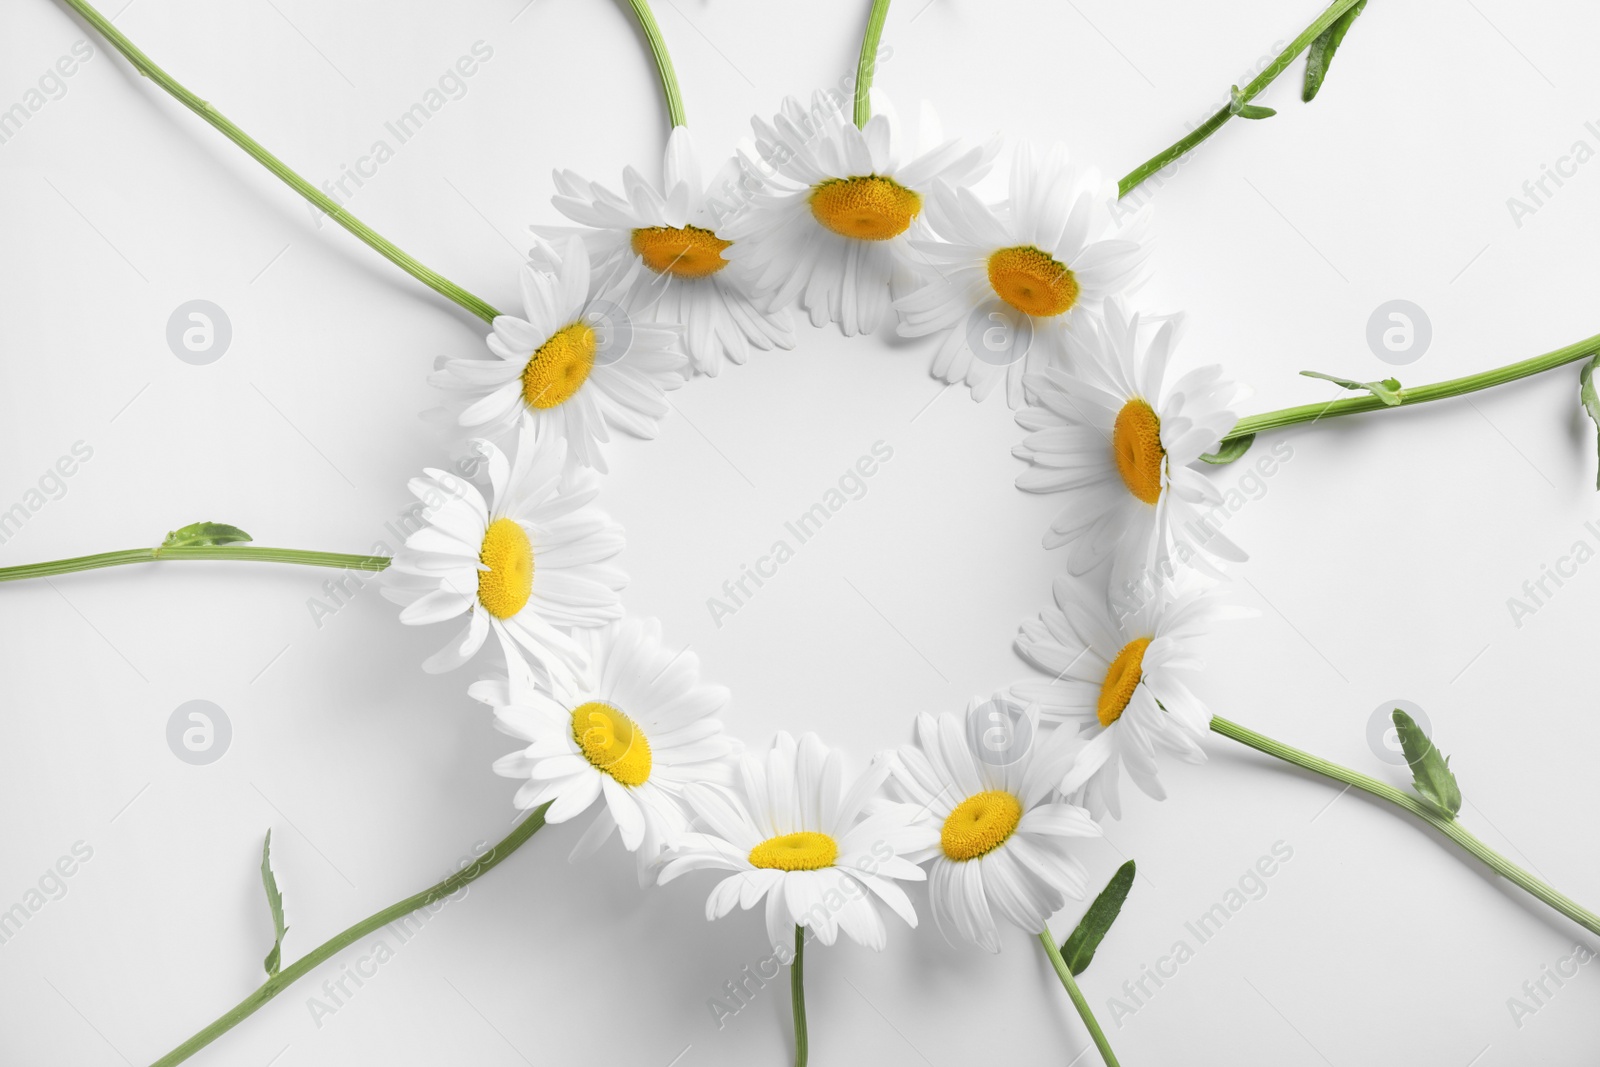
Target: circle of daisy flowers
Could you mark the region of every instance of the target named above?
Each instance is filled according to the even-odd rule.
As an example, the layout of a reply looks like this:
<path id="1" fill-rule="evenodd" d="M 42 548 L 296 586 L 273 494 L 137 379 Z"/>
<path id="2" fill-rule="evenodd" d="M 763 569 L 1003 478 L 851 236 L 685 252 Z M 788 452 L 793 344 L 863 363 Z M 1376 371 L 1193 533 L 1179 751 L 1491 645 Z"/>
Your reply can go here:
<path id="1" fill-rule="evenodd" d="M 475 658 L 493 633 L 497 653 L 470 692 L 518 744 L 493 769 L 520 782 L 513 803 L 556 824 L 584 817 L 575 860 L 615 837 L 635 858 L 641 884 L 667 883 L 701 869 L 723 872 L 705 903 L 708 920 L 761 906 L 774 950 L 801 934 L 827 945 L 843 936 L 878 950 L 888 942 L 887 913 L 918 925 L 910 884 L 924 883 L 935 923 L 948 939 L 998 951 L 1008 927 L 1048 937 L 1047 920 L 1086 891 L 1081 842 L 1102 834 L 1097 818 L 1120 815 L 1119 776 L 1159 799 L 1158 753 L 1198 762 L 1209 713 L 1183 679 L 1199 665 L 1193 645 L 1225 611 L 1203 587 L 1244 554 L 1218 532 L 1171 559 L 1218 497 L 1192 465 L 1234 427 L 1237 392 L 1214 367 L 1169 375 L 1179 321 L 1138 315 L 1126 305 L 1149 266 L 1143 215 L 1118 221 L 1109 210 L 1115 191 L 1057 147 L 1015 152 L 1004 202 L 986 204 L 973 188 L 992 166 L 999 144 L 946 139 L 925 109 L 915 149 L 885 106 L 858 129 L 833 95 L 818 94 L 808 106 L 790 97 L 771 120 L 753 120 L 755 139 L 705 181 L 687 128 L 672 131 L 658 180 L 626 168 L 618 192 L 559 169 L 552 203 L 568 224 L 539 225 L 521 279 L 525 315 L 494 318 L 486 358 L 444 360 L 432 380 L 449 395 L 440 415 L 482 461 L 477 480 L 430 468 L 410 483 L 425 520 L 394 561 L 389 591 L 407 625 L 456 621 L 456 633 L 424 666 L 446 671 Z M 1023 429 L 1021 489 L 1063 495 L 1066 506 L 1043 540 L 1065 552 L 1052 606 L 1021 625 L 1015 650 L 1040 673 L 965 709 L 915 717 L 912 742 L 859 767 L 815 735 L 779 734 L 763 752 L 748 752 L 723 728 L 728 692 L 702 681 L 693 653 L 673 650 L 657 622 L 624 614 L 621 530 L 593 506 L 610 430 L 651 437 L 675 387 L 766 350 L 793 348 L 792 305 L 850 335 L 875 331 L 893 311 L 901 335 L 935 337 L 932 374 L 981 398 L 1001 386 Z M 1109 595 L 1114 582 L 1137 592 L 1132 606 Z M 987 334 L 995 308 L 1006 331 Z"/>

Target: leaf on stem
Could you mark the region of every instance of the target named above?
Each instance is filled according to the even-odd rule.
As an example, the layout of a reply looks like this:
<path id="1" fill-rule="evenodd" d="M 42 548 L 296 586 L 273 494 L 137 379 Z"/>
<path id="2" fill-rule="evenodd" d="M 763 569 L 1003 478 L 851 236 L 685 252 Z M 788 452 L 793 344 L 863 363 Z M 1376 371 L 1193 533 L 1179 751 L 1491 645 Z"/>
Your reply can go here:
<path id="1" fill-rule="evenodd" d="M 271 832 L 269 828 L 264 841 L 261 868 L 262 879 L 274 927 L 275 937 L 273 947 L 264 960 L 264 966 L 268 976 L 275 976 L 280 972 L 282 943 L 287 930 L 282 899 L 270 861 Z"/>
<path id="2" fill-rule="evenodd" d="M 1079 975 L 1088 967 L 1099 944 L 1118 916 L 1135 878 L 1135 863 L 1130 859 L 1120 867 L 1097 897 L 1061 948 L 1061 955 L 1073 975 Z"/>
<path id="3" fill-rule="evenodd" d="M 1349 390 L 1370 392 L 1387 406 L 1399 406 L 1402 402 L 1402 398 L 1399 394 L 1402 387 L 1400 382 L 1394 378 L 1368 382 L 1359 382 L 1313 371 L 1302 371 L 1300 375 L 1329 381 Z"/>
<path id="4" fill-rule="evenodd" d="M 1247 452 L 1255 440 L 1255 434 L 1248 434 L 1238 437 L 1224 439 L 1215 453 L 1202 454 L 1199 458 L 1204 462 L 1214 465 L 1224 465 L 1234 462 Z"/>
<path id="5" fill-rule="evenodd" d="M 1597 389 L 1594 379 L 1594 372 L 1600 361 L 1600 355 L 1597 356 L 1585 363 L 1580 373 L 1580 399 L 1585 409 L 1596 425 L 1597 433 L 1597 440 L 1600 440 L 1600 393 Z M 1597 473 L 1597 490 L 1600 490 L 1600 473 Z"/>
<path id="6" fill-rule="evenodd" d="M 248 542 L 254 540 L 248 533 L 232 525 L 212 522 L 197 522 L 168 533 L 160 548 L 209 546 L 222 545 L 239 542 Z"/>
<path id="7" fill-rule="evenodd" d="M 1320 89 L 1328 68 L 1346 33 L 1365 7 L 1368 0 L 1361 0 L 1342 15 L 1311 43 L 1308 51 L 1302 100 L 1306 102 L 1312 101 Z"/>
<path id="8" fill-rule="evenodd" d="M 1230 114 L 1246 119 L 1257 120 L 1269 118 L 1276 114 L 1275 109 L 1251 104 L 1246 101 L 1237 84 L 1230 87 L 1230 101 L 1229 110 Z"/>
<path id="9" fill-rule="evenodd" d="M 1404 755 L 1413 773 L 1413 786 L 1423 798 L 1450 817 L 1458 815 L 1462 802 L 1462 796 L 1448 760 L 1433 744 L 1427 735 L 1406 712 L 1396 707 L 1393 711 L 1393 718 Z"/>

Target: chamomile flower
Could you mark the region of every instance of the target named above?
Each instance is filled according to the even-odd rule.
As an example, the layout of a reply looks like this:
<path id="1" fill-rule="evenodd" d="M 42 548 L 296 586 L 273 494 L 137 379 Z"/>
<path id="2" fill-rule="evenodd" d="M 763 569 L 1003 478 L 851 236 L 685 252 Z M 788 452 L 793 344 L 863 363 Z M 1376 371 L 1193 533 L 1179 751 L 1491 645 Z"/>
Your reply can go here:
<path id="1" fill-rule="evenodd" d="M 536 250 L 536 262 L 524 266 L 520 278 L 526 319 L 504 314 L 494 319 L 487 343 L 492 359 L 447 359 L 429 380 L 455 397 L 442 411 L 461 428 L 503 444 L 525 424 L 533 426 L 541 440 L 564 439 L 571 464 L 606 470 L 601 451 L 612 427 L 642 438 L 652 438 L 669 407 L 664 393 L 683 384 L 687 366 L 677 330 L 632 320 L 603 288 L 591 284 L 590 257 L 581 240 L 572 237 L 559 250 L 546 245 Z"/>
<path id="2" fill-rule="evenodd" d="M 1159 570 L 1173 567 L 1174 543 L 1189 538 L 1177 562 L 1193 561 L 1215 573 L 1205 556 L 1240 562 L 1246 555 L 1208 521 L 1207 510 L 1221 504 L 1221 494 L 1192 464 L 1215 449 L 1238 420 L 1230 409 L 1241 390 L 1223 379 L 1220 366 L 1199 367 L 1167 385 L 1166 378 L 1178 323 L 1167 319 L 1146 342 L 1151 327 L 1112 299 L 1106 303 L 1102 320 L 1079 331 L 1080 343 L 1068 367 L 1050 367 L 1022 379 L 1030 405 L 1018 413 L 1016 422 L 1029 432 L 1013 453 L 1033 465 L 1016 480 L 1019 487 L 1032 492 L 1065 494 L 1064 506 L 1044 537 L 1045 547 L 1067 546 L 1067 570 L 1078 575 L 1111 557 L 1121 577 L 1132 572 L 1141 584 Z"/>
<path id="3" fill-rule="evenodd" d="M 549 803 L 546 822 L 566 822 L 600 803 L 600 809 L 578 842 L 572 858 L 589 854 L 617 832 L 624 848 L 636 854 L 643 883 L 660 853 L 689 828 L 677 797 L 689 781 L 728 781 L 725 759 L 735 748 L 717 716 L 728 700 L 727 689 L 700 682 L 698 658 L 691 652 L 676 653 L 662 644 L 658 621 L 629 618 L 573 634 L 587 663 L 570 678 L 558 678 L 548 692 L 524 693 L 514 700 L 505 679 L 476 682 L 469 694 L 494 708 L 496 727 L 528 744 L 494 763 L 496 773 L 525 780 L 514 801 L 524 811 Z"/>
<path id="4" fill-rule="evenodd" d="M 951 713 L 917 716 L 915 745 L 901 748 L 894 756 L 895 782 L 916 807 L 933 840 L 913 861 L 931 861 L 929 895 L 935 922 L 948 941 L 958 938 L 999 952 L 998 918 L 1037 936 L 1068 898 L 1083 898 L 1087 871 L 1073 853 L 1076 839 L 1103 834 L 1085 809 L 1050 796 L 1073 759 L 1075 739 L 1060 730 L 1040 739 L 1027 712 L 998 695 L 988 701 L 973 700 L 965 720 Z M 1003 744 L 992 744 L 990 734 L 997 729 L 1004 732 Z"/>
<path id="5" fill-rule="evenodd" d="M 1120 818 L 1118 783 L 1121 768 L 1142 791 L 1158 801 L 1166 796 L 1158 775 L 1156 755 L 1161 750 L 1189 763 L 1202 763 L 1206 756 L 1197 741 L 1208 733 L 1212 713 L 1191 690 L 1184 676 L 1203 667 L 1193 644 L 1214 622 L 1241 614 L 1202 592 L 1177 593 L 1166 584 L 1120 613 L 1101 596 L 1086 595 L 1081 583 L 1059 577 L 1052 588 L 1056 606 L 1023 623 L 1015 646 L 1025 660 L 1050 676 L 1018 682 L 1010 689 L 1014 698 L 1038 709 L 1044 719 L 1076 725 L 1060 731 L 1092 735 L 1059 783 L 1064 795 L 1079 793 L 1091 812 Z"/>
<path id="6" fill-rule="evenodd" d="M 694 370 L 716 376 L 725 360 L 743 365 L 752 349 L 791 348 L 795 345 L 792 318 L 786 310 L 765 311 L 752 298 L 747 272 L 731 265 L 723 254 L 732 242 L 718 233 L 718 206 L 702 179 L 688 129 L 679 125 L 668 138 L 660 186 L 653 185 L 631 167 L 623 170 L 623 197 L 570 171 L 556 171 L 554 207 L 582 228 L 534 226 L 535 233 L 553 241 L 576 235 L 583 240 L 596 274 L 616 289 L 622 309 L 636 321 L 681 324 Z M 739 163 L 731 159 L 711 183 L 710 191 L 738 187 Z"/>
<path id="7" fill-rule="evenodd" d="M 407 486 L 425 507 L 426 524 L 410 535 L 391 563 L 383 591 L 386 597 L 405 606 L 399 618 L 407 625 L 425 625 L 466 617 L 466 623 L 446 647 L 423 663 L 431 674 L 451 670 L 472 659 L 493 632 L 519 693 L 533 678 L 545 683 L 586 664 L 586 654 L 570 630 L 599 627 L 623 614 L 618 593 L 627 577 L 609 561 L 623 549 L 623 530 L 590 505 L 599 489 L 587 472 L 564 473 L 564 447 L 561 441 L 538 442 L 525 433 L 512 459 L 486 440 L 474 444 L 488 471 L 491 499 L 465 478 L 431 467 Z"/>
<path id="8" fill-rule="evenodd" d="M 832 945 L 841 931 L 859 943 L 881 951 L 888 936 L 874 897 L 914 927 L 917 920 L 913 906 L 898 881 L 924 881 L 925 872 L 903 857 L 931 843 L 934 832 L 918 824 L 914 806 L 886 802 L 879 794 L 889 769 L 883 760 L 852 781 L 844 777 L 843 756 L 810 733 L 798 740 L 780 732 L 766 756 L 742 755 L 737 762 L 738 787 L 731 791 L 692 783 L 683 794 L 707 832 L 686 834 L 659 873 L 662 884 L 692 870 L 711 869 L 734 872 L 715 887 L 707 900 L 707 920 L 722 918 L 737 905 L 747 910 L 765 899 L 767 933 L 774 950 L 792 945 L 796 926 L 806 926 L 824 945 Z"/>
<path id="9" fill-rule="evenodd" d="M 985 205 L 971 190 L 937 182 L 927 205 L 927 221 L 939 240 L 912 239 L 911 245 L 934 268 L 923 287 L 895 302 L 901 336 L 940 335 L 931 371 L 944 382 L 965 382 L 975 400 L 983 400 L 1003 379 L 1010 406 L 1021 403 L 1023 372 L 1034 373 L 1066 359 L 1069 336 L 1110 297 L 1130 292 L 1141 279 L 1149 248 L 1142 240 L 1146 213 L 1138 213 L 1124 226 L 1113 230 L 1111 209 L 1117 201 L 1116 184 L 1069 164 L 1065 147 L 1059 144 L 1039 158 L 1027 143 L 1017 146 L 1010 173 L 1009 199 L 1000 205 Z"/>
<path id="10" fill-rule="evenodd" d="M 721 233 L 734 241 L 728 257 L 756 269 L 758 290 L 773 292 L 773 307 L 799 302 L 818 326 L 831 319 L 848 335 L 873 332 L 889 306 L 891 280 L 907 288 L 919 263 L 908 238 L 937 179 L 959 187 L 977 180 L 988 170 L 999 142 L 975 148 L 956 140 L 943 140 L 931 108 L 923 108 L 917 152 L 908 155 L 901 144 L 905 135 L 877 93 L 873 93 L 874 116 L 858 130 L 835 97 L 818 92 L 809 110 L 796 98 L 787 98 L 771 124 L 753 119 L 758 159 L 746 159 L 746 169 L 759 187 Z"/>

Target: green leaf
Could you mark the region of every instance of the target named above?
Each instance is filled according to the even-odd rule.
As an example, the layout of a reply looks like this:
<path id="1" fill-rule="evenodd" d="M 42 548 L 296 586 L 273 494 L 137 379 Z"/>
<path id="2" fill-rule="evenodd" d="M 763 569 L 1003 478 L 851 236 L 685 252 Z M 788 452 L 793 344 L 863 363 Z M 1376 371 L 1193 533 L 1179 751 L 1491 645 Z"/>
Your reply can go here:
<path id="1" fill-rule="evenodd" d="M 1061 948 L 1062 957 L 1073 975 L 1081 974 L 1089 965 L 1099 944 L 1118 916 L 1135 878 L 1135 863 L 1130 859 L 1120 867 L 1097 897 Z"/>
<path id="2" fill-rule="evenodd" d="M 274 927 L 275 937 L 273 946 L 263 962 L 268 976 L 276 976 L 280 971 L 282 942 L 288 928 L 285 923 L 283 900 L 271 867 L 270 858 L 271 832 L 269 828 L 263 846 L 261 869 L 262 879 Z"/>
<path id="3" fill-rule="evenodd" d="M 168 533 L 160 548 L 225 545 L 231 543 L 253 541 L 252 537 L 244 531 L 232 525 L 210 522 L 197 522 Z"/>
<path id="4" fill-rule="evenodd" d="M 1407 713 L 1396 707 L 1393 711 L 1393 718 L 1404 755 L 1413 773 L 1413 785 L 1420 796 L 1452 818 L 1459 812 L 1463 800 L 1453 772 L 1449 769 L 1449 761 L 1433 744 L 1426 734 Z"/>
<path id="5" fill-rule="evenodd" d="M 1256 435 L 1252 433 L 1237 437 L 1224 439 L 1215 453 L 1204 454 L 1199 457 L 1204 462 L 1214 465 L 1224 465 L 1234 462 L 1246 453 L 1253 443 Z"/>
<path id="6" fill-rule="evenodd" d="M 1229 107 L 1230 114 L 1246 119 L 1258 120 L 1271 117 L 1277 113 L 1274 109 L 1247 103 L 1238 85 L 1230 86 L 1230 95 L 1231 101 Z"/>
<path id="7" fill-rule="evenodd" d="M 1365 7 L 1367 0 L 1361 0 L 1346 12 L 1313 41 L 1308 51 L 1302 100 L 1306 102 L 1312 101 L 1319 91 L 1334 56 L 1350 27 Z"/>
<path id="8" fill-rule="evenodd" d="M 1402 388 L 1401 384 L 1395 377 L 1369 382 L 1359 382 L 1313 371 L 1302 371 L 1300 375 L 1332 382 L 1350 390 L 1370 392 L 1387 406 L 1399 406 L 1402 402 L 1402 398 L 1399 394 Z"/>
<path id="9" fill-rule="evenodd" d="M 1580 400 L 1591 418 L 1595 422 L 1597 430 L 1597 441 L 1600 441 L 1600 393 L 1597 389 L 1594 379 L 1594 372 L 1600 361 L 1600 354 L 1584 364 L 1580 374 Z M 1600 473 L 1597 473 L 1597 490 L 1600 490 Z"/>

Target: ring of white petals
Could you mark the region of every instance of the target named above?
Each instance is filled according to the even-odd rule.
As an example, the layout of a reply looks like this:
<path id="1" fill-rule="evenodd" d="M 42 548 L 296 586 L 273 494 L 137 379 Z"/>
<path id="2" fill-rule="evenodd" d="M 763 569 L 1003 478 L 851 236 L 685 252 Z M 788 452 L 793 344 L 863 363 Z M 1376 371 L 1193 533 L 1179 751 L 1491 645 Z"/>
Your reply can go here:
<path id="1" fill-rule="evenodd" d="M 1177 321 L 1146 322 L 1123 305 L 1144 274 L 1143 215 L 1122 228 L 1098 213 L 1115 198 L 1094 174 L 1070 166 L 1064 150 L 1016 152 L 1006 202 L 986 206 L 971 192 L 997 151 L 944 140 L 926 111 L 918 155 L 901 161 L 886 107 L 860 129 L 820 93 L 809 110 L 791 98 L 770 124 L 756 120 L 757 146 L 718 177 L 748 191 L 740 212 L 724 220 L 681 126 L 669 138 L 660 189 L 629 168 L 622 197 L 569 172 L 557 172 L 555 203 L 578 227 L 536 227 L 540 243 L 522 277 L 524 317 L 499 316 L 487 341 L 492 360 L 444 360 L 433 381 L 458 397 L 438 415 L 473 434 L 493 485 L 491 500 L 455 474 L 432 470 L 412 484 L 428 520 L 393 563 L 404 623 L 428 623 L 466 614 L 468 628 L 425 666 L 434 671 L 461 666 L 495 633 L 508 673 L 472 686 L 502 729 L 526 744 L 494 768 L 523 782 L 515 802 L 557 824 L 600 805 L 574 856 L 618 834 L 646 882 L 707 868 L 730 872 L 707 900 L 708 919 L 765 901 L 768 935 L 778 947 L 798 925 L 830 944 L 840 932 L 876 949 L 885 944 L 884 905 L 915 926 L 916 913 L 899 882 L 929 879 L 933 914 L 944 935 L 999 950 L 999 919 L 1035 934 L 1086 882 L 1073 841 L 1101 833 L 1095 817 L 1119 814 L 1118 771 L 1158 800 L 1157 750 L 1198 762 L 1209 713 L 1181 678 L 1200 665 L 1188 645 L 1219 612 L 1208 593 L 1179 591 L 1179 570 L 1244 557 L 1220 532 L 1191 529 L 1219 497 L 1190 465 L 1232 429 L 1235 392 L 1212 367 L 1166 382 Z M 956 714 L 918 717 L 915 740 L 850 778 L 839 750 L 782 733 L 764 756 L 741 753 L 718 719 L 727 691 L 700 682 L 696 657 L 664 647 L 657 623 L 622 616 L 621 532 L 591 505 L 608 427 L 649 438 L 668 409 L 665 392 L 759 349 L 794 346 L 789 304 L 850 334 L 872 332 L 891 305 L 906 336 L 942 334 L 932 371 L 981 399 L 1000 382 L 1024 429 L 1022 490 L 1063 493 L 1067 506 L 1045 537 L 1077 575 L 1109 561 L 1111 597 L 1058 581 L 1055 606 L 1021 627 L 1017 652 L 1051 678 L 1021 682 Z M 993 349 L 970 329 L 998 301 L 1010 333 Z"/>

